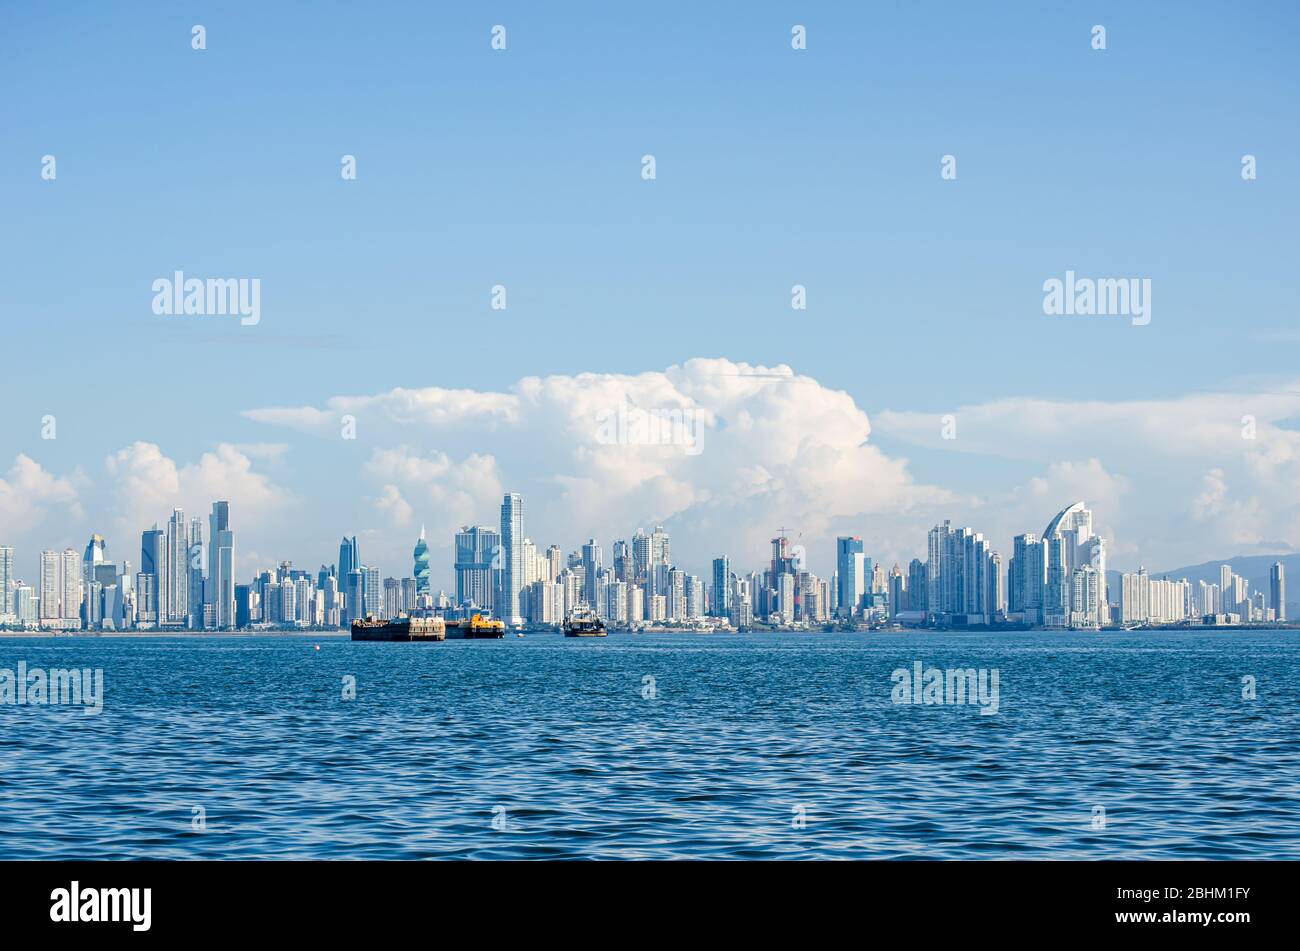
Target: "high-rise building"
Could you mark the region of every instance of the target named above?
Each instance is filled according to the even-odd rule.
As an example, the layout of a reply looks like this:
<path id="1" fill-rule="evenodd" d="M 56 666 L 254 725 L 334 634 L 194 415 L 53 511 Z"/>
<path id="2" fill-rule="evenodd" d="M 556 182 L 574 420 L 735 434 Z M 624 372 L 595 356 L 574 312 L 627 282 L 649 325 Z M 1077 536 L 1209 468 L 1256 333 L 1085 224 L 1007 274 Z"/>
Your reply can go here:
<path id="1" fill-rule="evenodd" d="M 82 580 L 81 559 L 75 549 L 67 548 L 62 553 L 60 559 L 61 609 L 62 626 L 66 628 L 75 628 L 79 626 L 82 615 Z"/>
<path id="2" fill-rule="evenodd" d="M 349 538 L 344 535 L 340 544 L 338 570 L 338 576 L 343 587 L 343 603 L 341 607 L 341 622 L 345 625 L 364 616 L 363 604 L 360 600 L 353 600 L 353 590 L 349 583 L 351 573 L 361 568 L 356 536 Z"/>
<path id="3" fill-rule="evenodd" d="M 14 576 L 14 548 L 7 546 L 0 546 L 0 624 L 7 623 L 14 623 L 17 619 L 17 611 L 15 599 L 16 580 Z"/>
<path id="4" fill-rule="evenodd" d="M 500 534 L 495 528 L 480 526 L 465 526 L 455 535 L 455 560 L 454 564 L 456 599 L 457 606 L 471 604 L 477 608 L 496 613 L 495 592 L 498 586 L 497 581 L 504 563 Z"/>
<path id="5" fill-rule="evenodd" d="M 712 591 L 710 616 L 725 617 L 729 616 L 731 601 L 731 574 L 729 560 L 726 556 L 713 559 L 712 566 Z"/>
<path id="6" fill-rule="evenodd" d="M 896 616 L 901 611 L 908 609 L 906 596 L 907 590 L 907 579 L 899 565 L 895 563 L 888 576 L 889 613 L 891 618 Z"/>
<path id="7" fill-rule="evenodd" d="M 403 614 L 401 580 L 396 578 L 384 578 L 383 583 L 383 617 L 391 619 Z"/>
<path id="8" fill-rule="evenodd" d="M 414 566 L 413 574 L 417 593 L 429 593 L 429 555 L 424 525 L 422 525 L 420 534 L 413 552 Z"/>
<path id="9" fill-rule="evenodd" d="M 234 550 L 233 531 L 230 524 L 230 502 L 223 500 L 213 502 L 209 522 L 208 576 L 205 586 L 206 601 L 212 606 L 213 626 L 220 629 L 233 628 L 235 623 L 234 582 Z"/>
<path id="10" fill-rule="evenodd" d="M 1009 592 L 1009 611 L 1014 614 L 1021 614 L 1028 623 L 1037 624 L 1042 622 L 1043 600 L 1047 578 L 1046 544 L 1033 533 L 1026 533 L 1013 538 L 1013 554 L 1011 562 Z"/>
<path id="11" fill-rule="evenodd" d="M 1270 579 L 1269 606 L 1273 609 L 1275 622 L 1286 622 L 1285 577 L 1284 565 L 1280 562 L 1275 562 L 1270 569 Z"/>
<path id="12" fill-rule="evenodd" d="M 204 606 L 207 601 L 205 584 L 204 551 L 202 521 L 197 516 L 189 521 L 187 548 L 188 554 L 187 582 L 189 590 L 187 598 L 187 622 L 190 629 L 202 629 L 204 625 Z"/>
<path id="13" fill-rule="evenodd" d="M 582 557 L 584 597 L 593 610 L 597 610 L 600 604 L 598 585 L 598 580 L 602 567 L 603 554 L 602 547 L 592 538 L 582 546 Z"/>
<path id="14" fill-rule="evenodd" d="M 634 568 L 630 547 L 625 540 L 615 540 L 612 549 L 612 558 L 616 581 L 627 582 L 633 580 Z"/>
<path id="15" fill-rule="evenodd" d="M 377 618 L 381 617 L 383 605 L 382 601 L 383 593 L 380 568 L 371 566 L 363 566 L 361 571 L 362 577 L 362 600 L 364 607 L 363 616 L 372 615 Z"/>
<path id="16" fill-rule="evenodd" d="M 41 622 L 56 621 L 61 617 L 60 607 L 62 590 L 60 571 L 61 564 L 58 552 L 51 550 L 43 550 L 40 557 L 40 576 L 39 581 L 40 591 L 39 615 Z"/>
<path id="17" fill-rule="evenodd" d="M 1099 589 L 1098 603 L 1104 608 L 1107 604 L 1106 580 L 1106 549 L 1104 540 L 1093 532 L 1093 515 L 1082 500 L 1072 504 L 1057 514 L 1045 528 L 1042 537 L 1047 544 L 1047 590 L 1045 594 L 1045 623 L 1049 626 L 1067 626 L 1072 614 L 1073 588 L 1071 582 L 1074 570 L 1088 563 L 1097 570 Z M 1055 544 L 1058 536 L 1062 544 Z"/>
<path id="18" fill-rule="evenodd" d="M 926 612 L 928 608 L 927 568 L 925 562 L 915 558 L 909 563 L 907 587 L 908 610 L 912 612 Z"/>
<path id="19" fill-rule="evenodd" d="M 860 605 L 865 591 L 865 557 L 861 538 L 854 536 L 841 536 L 836 539 L 836 572 L 838 583 L 838 611 L 840 615 L 847 617 L 852 615 Z"/>
<path id="20" fill-rule="evenodd" d="M 34 588 L 24 584 L 17 584 L 14 589 L 14 607 L 18 623 L 26 627 L 35 627 L 38 623 L 39 598 Z"/>
<path id="21" fill-rule="evenodd" d="M 500 531 L 504 562 L 501 588 L 503 600 L 497 611 L 498 616 L 509 625 L 520 625 L 524 621 L 520 599 L 523 582 L 523 546 L 524 534 L 522 497 L 517 493 L 505 494 L 501 508 Z"/>
<path id="22" fill-rule="evenodd" d="M 160 624 L 176 626 L 186 624 L 189 616 L 189 575 L 189 533 L 182 509 L 175 509 L 166 526 L 164 568 L 165 580 L 160 586 Z"/>
<path id="23" fill-rule="evenodd" d="M 159 612 L 164 609 L 164 598 L 162 593 L 166 580 L 166 550 L 165 533 L 155 524 L 153 528 L 142 533 L 140 570 L 137 580 L 137 588 L 139 592 L 139 620 L 143 622 L 156 623 L 160 620 Z M 151 578 L 149 582 L 140 582 L 142 575 Z"/>
<path id="24" fill-rule="evenodd" d="M 342 619 L 345 626 L 351 620 L 363 619 L 365 615 L 364 593 L 365 583 L 361 567 L 356 567 L 351 570 L 343 580 L 345 593 L 344 602 L 349 613 Z"/>
<path id="25" fill-rule="evenodd" d="M 1072 606 L 1070 626 L 1077 629 L 1099 629 L 1101 622 L 1101 606 L 1099 600 L 1100 589 L 1099 572 L 1090 564 L 1084 564 L 1074 570 L 1072 577 Z"/>

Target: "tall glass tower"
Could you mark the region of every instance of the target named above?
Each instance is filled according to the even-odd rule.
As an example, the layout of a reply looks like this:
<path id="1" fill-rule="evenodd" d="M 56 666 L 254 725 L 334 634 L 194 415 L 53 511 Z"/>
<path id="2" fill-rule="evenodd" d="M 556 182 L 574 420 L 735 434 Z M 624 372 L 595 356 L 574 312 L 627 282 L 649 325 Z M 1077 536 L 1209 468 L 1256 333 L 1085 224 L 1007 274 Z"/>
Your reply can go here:
<path id="1" fill-rule="evenodd" d="M 511 493 L 504 496 L 501 512 L 501 540 L 503 560 L 502 591 L 502 603 L 498 608 L 498 616 L 509 625 L 521 625 L 523 620 L 520 598 L 523 585 L 523 546 L 524 538 L 522 497 L 517 493 Z"/>
<path id="2" fill-rule="evenodd" d="M 414 561 L 414 576 L 417 594 L 429 593 L 429 555 L 424 526 L 423 525 L 413 553 Z"/>

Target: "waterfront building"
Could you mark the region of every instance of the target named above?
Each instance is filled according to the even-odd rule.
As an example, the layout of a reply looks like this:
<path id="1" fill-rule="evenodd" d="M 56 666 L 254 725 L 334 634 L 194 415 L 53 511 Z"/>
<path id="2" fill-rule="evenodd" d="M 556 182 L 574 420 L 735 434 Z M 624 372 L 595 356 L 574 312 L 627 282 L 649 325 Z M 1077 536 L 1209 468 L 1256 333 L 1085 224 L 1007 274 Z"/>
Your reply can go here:
<path id="1" fill-rule="evenodd" d="M 209 521 L 208 576 L 204 586 L 207 601 L 212 607 L 211 626 L 220 629 L 228 629 L 235 626 L 234 609 L 234 541 L 230 521 L 230 502 L 223 500 L 213 501 Z"/>
<path id="2" fill-rule="evenodd" d="M 732 579 L 729 559 L 726 555 L 713 559 L 712 566 L 712 582 L 709 615 L 713 616 L 724 617 L 728 615 L 730 608 Z"/>
<path id="3" fill-rule="evenodd" d="M 18 623 L 25 627 L 33 628 L 38 625 L 40 600 L 35 589 L 25 584 L 16 584 L 14 588 L 14 610 Z"/>
<path id="4" fill-rule="evenodd" d="M 837 613 L 845 617 L 851 616 L 858 608 L 865 593 L 865 558 L 862 539 L 855 536 L 841 536 L 836 539 L 836 575 L 838 582 Z"/>
<path id="5" fill-rule="evenodd" d="M 495 594 L 504 563 L 500 532 L 494 528 L 482 526 L 465 526 L 455 535 L 455 558 L 454 563 L 456 602 L 458 606 L 468 604 L 485 611 L 495 612 Z M 552 550 L 558 555 L 558 548 Z"/>
<path id="6" fill-rule="evenodd" d="M 196 517 L 189 521 L 187 544 L 187 561 L 186 582 L 188 586 L 186 623 L 190 629 L 196 630 L 204 628 L 204 605 L 206 601 L 203 555 L 204 550 L 202 524 L 201 520 Z"/>
<path id="7" fill-rule="evenodd" d="M 14 549 L 9 546 L 0 546 L 0 624 L 6 624 L 15 623 L 17 619 L 17 611 L 15 597 L 15 589 L 17 585 L 14 573 Z"/>
<path id="8" fill-rule="evenodd" d="M 1284 565 L 1280 562 L 1275 562 L 1270 568 L 1270 580 L 1269 605 L 1273 611 L 1273 620 L 1280 623 L 1287 621 L 1285 590 L 1285 572 Z"/>
<path id="9" fill-rule="evenodd" d="M 383 610 L 382 617 L 388 619 L 395 618 L 403 613 L 401 582 L 396 578 L 384 578 L 383 583 L 383 600 L 382 604 Z"/>
<path id="10" fill-rule="evenodd" d="M 382 617 L 382 607 L 383 589 L 380 569 L 375 566 L 363 566 L 361 570 L 362 580 L 362 594 L 363 616 L 372 615 L 377 618 Z"/>
<path id="11" fill-rule="evenodd" d="M 503 601 L 498 607 L 497 616 L 509 626 L 522 624 L 523 620 L 520 599 L 523 582 L 523 563 L 524 517 L 522 497 L 517 493 L 509 493 L 504 496 L 501 508 L 500 528 L 502 552 L 504 559 L 501 587 Z"/>
<path id="12" fill-rule="evenodd" d="M 595 611 L 600 603 L 600 595 L 598 581 L 602 568 L 603 553 L 601 547 L 593 537 L 581 548 L 581 565 L 583 573 L 583 596 Z"/>

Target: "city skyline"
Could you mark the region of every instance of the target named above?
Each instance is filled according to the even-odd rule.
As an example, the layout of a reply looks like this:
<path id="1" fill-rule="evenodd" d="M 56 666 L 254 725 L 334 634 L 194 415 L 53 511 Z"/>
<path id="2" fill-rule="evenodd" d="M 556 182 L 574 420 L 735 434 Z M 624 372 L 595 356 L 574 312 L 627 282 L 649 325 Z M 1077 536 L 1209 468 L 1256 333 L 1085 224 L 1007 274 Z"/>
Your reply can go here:
<path id="1" fill-rule="evenodd" d="M 551 543 L 544 550 L 526 533 L 524 498 L 518 493 L 504 494 L 498 526 L 464 525 L 454 535 L 453 583 L 433 594 L 427 536 L 423 525 L 410 553 L 410 575 L 393 575 L 362 556 L 356 536 L 342 536 L 336 562 L 321 561 L 317 575 L 285 558 L 239 582 L 229 500 L 212 501 L 206 545 L 201 520 L 174 509 L 163 530 L 157 524 L 140 532 L 140 571 L 133 573 L 131 560 L 110 561 L 107 539 L 94 533 L 79 560 L 75 548 L 41 550 L 38 586 L 32 587 L 17 570 L 14 546 L 0 544 L 0 618 L 3 622 L 61 628 L 228 630 L 262 622 L 337 627 L 367 615 L 392 617 L 422 609 L 486 612 L 513 626 L 557 623 L 580 605 L 594 605 L 596 612 L 617 623 L 698 622 L 712 616 L 744 629 L 755 622 L 783 626 L 838 621 L 970 626 L 1008 625 L 1085 630 L 1128 624 L 1285 622 L 1288 617 L 1283 563 L 1274 562 L 1260 591 L 1226 564 L 1220 566 L 1218 583 L 1154 576 L 1143 567 L 1109 581 L 1105 540 L 1094 531 L 1094 514 L 1083 499 L 1064 506 L 1039 533 L 1016 534 L 1006 559 L 981 532 L 943 520 L 927 534 L 927 557 L 889 568 L 869 555 L 860 536 L 840 536 L 835 540 L 833 571 L 825 578 L 810 569 L 807 548 L 781 527 L 770 541 L 771 559 L 766 569 L 733 571 L 730 554 L 720 552 L 700 578 L 672 557 L 670 535 L 661 525 L 613 540 L 609 564 L 595 536 L 575 549 Z"/>

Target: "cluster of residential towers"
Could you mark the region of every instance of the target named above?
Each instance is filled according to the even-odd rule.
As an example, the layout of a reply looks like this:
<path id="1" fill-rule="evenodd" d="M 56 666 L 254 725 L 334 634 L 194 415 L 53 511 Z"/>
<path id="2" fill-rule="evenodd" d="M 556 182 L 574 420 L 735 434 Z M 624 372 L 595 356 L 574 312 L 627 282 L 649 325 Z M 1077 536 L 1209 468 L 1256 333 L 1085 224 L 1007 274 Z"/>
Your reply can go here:
<path id="1" fill-rule="evenodd" d="M 735 573 L 728 556 L 714 558 L 708 578 L 690 574 L 673 562 L 669 535 L 661 525 L 612 543 L 609 560 L 595 538 L 566 554 L 557 544 L 541 550 L 524 533 L 524 499 L 513 492 L 503 497 L 498 525 L 465 526 L 454 535 L 454 595 L 430 590 L 429 547 L 422 529 L 414 550 L 411 576 L 391 577 L 363 561 L 356 536 L 342 538 L 337 563 L 308 572 L 285 561 L 241 584 L 234 580 L 234 538 L 229 501 L 214 502 L 206 524 L 176 508 L 162 529 L 156 525 L 141 534 L 139 570 L 110 560 L 105 538 L 94 534 L 82 554 L 73 549 L 42 551 L 38 587 L 15 578 L 13 548 L 0 545 L 0 625 L 26 628 L 224 630 L 257 627 L 340 627 L 361 616 L 390 617 L 430 610 L 450 615 L 490 614 L 514 626 L 556 626 L 579 605 L 591 607 L 615 628 L 666 625 L 730 627 L 909 624 L 964 627 L 1008 625 L 1080 629 L 1188 622 L 1219 624 L 1286 621 L 1285 583 L 1282 563 L 1271 566 L 1269 592 L 1255 591 L 1225 564 L 1217 584 L 1149 577 L 1145 569 L 1123 575 L 1116 603 L 1107 594 L 1105 540 L 1094 531 L 1092 512 L 1080 501 L 1060 511 L 1040 534 L 1018 534 L 1006 564 L 981 533 L 944 522 L 928 532 L 927 558 L 887 570 L 867 557 L 861 537 L 837 537 L 835 568 L 829 580 L 807 571 L 804 549 L 781 530 L 771 541 L 770 561 L 760 570 Z"/>

